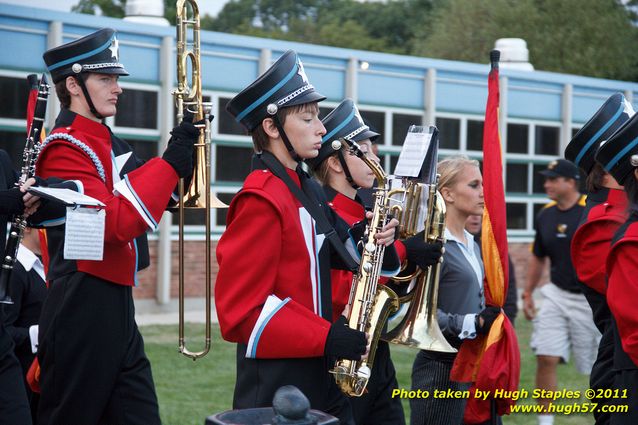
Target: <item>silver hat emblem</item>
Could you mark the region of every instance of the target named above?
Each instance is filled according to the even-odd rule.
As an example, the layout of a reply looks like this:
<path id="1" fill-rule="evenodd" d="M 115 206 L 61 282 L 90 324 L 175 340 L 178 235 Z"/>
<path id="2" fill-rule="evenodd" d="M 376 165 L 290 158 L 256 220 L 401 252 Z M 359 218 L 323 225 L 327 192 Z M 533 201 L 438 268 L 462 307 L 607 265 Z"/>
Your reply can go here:
<path id="1" fill-rule="evenodd" d="M 119 56 L 119 43 L 116 37 L 114 36 L 111 43 L 110 47 L 107 49 L 111 50 L 111 55 L 113 60 L 114 59 L 117 63 Z"/>
<path id="2" fill-rule="evenodd" d="M 78 63 L 76 63 L 72 65 L 72 68 L 71 68 L 74 73 L 79 74 L 82 70 L 82 65 Z"/>
<path id="3" fill-rule="evenodd" d="M 269 115 L 274 115 L 277 113 L 278 109 L 277 105 L 273 103 L 269 104 L 268 103 L 266 110 Z"/>

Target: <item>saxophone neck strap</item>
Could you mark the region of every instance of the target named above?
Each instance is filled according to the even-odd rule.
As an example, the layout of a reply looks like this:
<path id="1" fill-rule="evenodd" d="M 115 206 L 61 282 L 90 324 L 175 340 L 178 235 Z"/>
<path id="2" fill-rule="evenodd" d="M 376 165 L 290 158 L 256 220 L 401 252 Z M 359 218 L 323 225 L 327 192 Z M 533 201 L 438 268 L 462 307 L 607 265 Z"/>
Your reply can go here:
<path id="1" fill-rule="evenodd" d="M 324 235 L 338 254 L 349 270 L 355 272 L 359 267 L 345 247 L 334 228 L 329 222 L 321 208 L 318 201 L 312 195 L 308 196 L 301 188 L 294 183 L 280 162 L 270 153 L 265 151 L 259 156 L 261 160 L 272 173 L 284 182 L 291 192 L 308 212 L 315 221 L 316 225 L 317 233 Z M 304 178 L 300 177 L 302 188 L 304 185 Z"/>

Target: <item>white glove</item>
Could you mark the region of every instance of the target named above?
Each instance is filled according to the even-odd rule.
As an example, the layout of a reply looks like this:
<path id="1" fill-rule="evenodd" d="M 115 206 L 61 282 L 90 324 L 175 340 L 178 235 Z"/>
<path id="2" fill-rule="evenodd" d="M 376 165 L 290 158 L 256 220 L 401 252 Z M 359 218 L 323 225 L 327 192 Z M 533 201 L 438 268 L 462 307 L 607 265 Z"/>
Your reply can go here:
<path id="1" fill-rule="evenodd" d="M 38 345 L 38 336 L 39 326 L 37 325 L 33 325 L 29 327 L 29 334 L 31 345 L 31 349 L 33 354 L 37 353 Z"/>

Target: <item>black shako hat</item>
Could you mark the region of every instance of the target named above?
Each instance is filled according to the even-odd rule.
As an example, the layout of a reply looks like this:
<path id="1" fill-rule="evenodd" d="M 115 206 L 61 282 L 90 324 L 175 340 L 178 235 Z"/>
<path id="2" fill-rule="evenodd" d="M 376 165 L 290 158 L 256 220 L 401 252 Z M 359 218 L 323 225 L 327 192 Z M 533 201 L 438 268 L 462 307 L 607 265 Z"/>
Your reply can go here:
<path id="1" fill-rule="evenodd" d="M 605 141 L 602 142 L 595 156 L 596 161 L 600 163 L 604 169 L 614 177 L 619 184 L 624 185 L 625 180 L 638 165 L 638 114 L 635 114 L 627 121 L 613 134 Z"/>
<path id="2" fill-rule="evenodd" d="M 119 61 L 119 46 L 115 30 L 108 28 L 104 28 L 86 36 L 66 44 L 56 47 L 45 52 L 43 57 L 54 83 L 58 82 L 67 77 L 90 72 L 123 75 L 130 75 Z"/>
<path id="3" fill-rule="evenodd" d="M 377 138 L 380 134 L 373 131 L 365 123 L 359 112 L 357 107 L 351 99 L 345 99 L 321 121 L 326 129 L 326 133 L 322 138 L 322 144 L 317 157 L 305 160 L 313 169 L 317 169 L 323 161 L 336 151 L 332 148 L 332 141 L 342 138 L 346 138 L 353 141 L 358 142 L 367 139 Z"/>
<path id="4" fill-rule="evenodd" d="M 288 50 L 262 75 L 228 102 L 226 108 L 229 113 L 249 131 L 253 130 L 267 117 L 275 114 L 281 108 L 321 101 L 327 98 L 316 91 L 309 82 L 304 70 L 303 64 L 294 50 Z"/>
<path id="5" fill-rule="evenodd" d="M 634 115 L 634 111 L 631 105 L 621 93 L 616 93 L 609 97 L 606 101 L 575 135 L 565 149 L 565 158 L 571 161 L 582 169 L 585 173 L 589 173 L 595 164 L 595 154 L 602 141 L 606 140 L 625 122 Z"/>
<path id="6" fill-rule="evenodd" d="M 571 178 L 576 180 L 580 180 L 580 174 L 578 168 L 575 164 L 570 161 L 563 159 L 558 159 L 549 163 L 546 169 L 539 172 L 541 175 L 552 178 L 555 177 L 560 177 Z"/>

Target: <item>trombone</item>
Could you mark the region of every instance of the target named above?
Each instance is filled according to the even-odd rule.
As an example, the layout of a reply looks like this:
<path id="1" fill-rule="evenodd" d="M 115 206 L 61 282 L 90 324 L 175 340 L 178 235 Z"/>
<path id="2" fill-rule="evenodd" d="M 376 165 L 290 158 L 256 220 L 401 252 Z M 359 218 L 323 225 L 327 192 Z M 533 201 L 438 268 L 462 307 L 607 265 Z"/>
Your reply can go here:
<path id="1" fill-rule="evenodd" d="M 211 345 L 211 315 L 212 293 L 211 268 L 211 228 L 210 157 L 211 134 L 210 115 L 212 104 L 203 102 L 202 92 L 200 56 L 200 23 L 198 6 L 194 0 L 178 0 L 176 13 L 177 29 L 177 88 L 173 93 L 177 111 L 177 121 L 181 123 L 186 111 L 193 114 L 193 122 L 204 121 L 203 125 L 197 125 L 200 129 L 199 139 L 194 146 L 194 169 L 190 183 L 186 189 L 184 179 L 180 178 L 178 186 L 179 192 L 178 210 L 179 214 L 179 352 L 194 360 L 204 356 L 209 352 Z M 184 333 L 185 324 L 184 315 L 185 287 L 184 270 L 185 266 L 184 255 L 184 242 L 185 210 L 187 209 L 205 209 L 206 216 L 205 220 L 206 244 L 205 252 L 206 258 L 205 273 L 206 321 L 204 349 L 200 351 L 191 351 L 186 347 Z M 191 77 L 189 82 L 187 72 L 189 60 L 191 65 Z M 189 29 L 191 29 L 192 39 L 189 43 Z"/>

